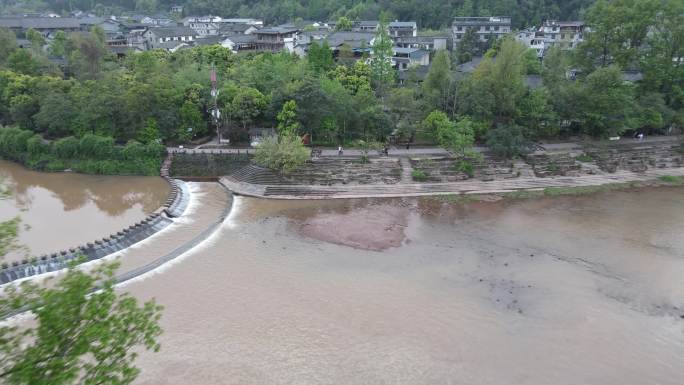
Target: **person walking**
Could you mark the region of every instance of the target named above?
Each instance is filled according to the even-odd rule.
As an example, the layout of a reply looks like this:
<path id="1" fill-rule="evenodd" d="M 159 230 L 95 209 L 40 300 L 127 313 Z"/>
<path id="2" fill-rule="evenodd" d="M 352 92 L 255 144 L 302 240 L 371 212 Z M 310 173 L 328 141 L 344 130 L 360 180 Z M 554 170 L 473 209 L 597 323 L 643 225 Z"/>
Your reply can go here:
<path id="1" fill-rule="evenodd" d="M 343 154 L 343 149 L 341 145 L 338 148 L 338 156 L 342 156 Z"/>

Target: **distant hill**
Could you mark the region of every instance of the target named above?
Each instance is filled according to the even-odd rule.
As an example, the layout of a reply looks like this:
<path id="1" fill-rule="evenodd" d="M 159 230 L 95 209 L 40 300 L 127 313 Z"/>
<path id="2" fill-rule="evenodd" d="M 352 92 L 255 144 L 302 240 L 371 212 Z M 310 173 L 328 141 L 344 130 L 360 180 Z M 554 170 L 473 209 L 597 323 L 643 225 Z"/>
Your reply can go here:
<path id="1" fill-rule="evenodd" d="M 438 29 L 450 26 L 453 16 L 481 16 L 504 15 L 512 16 L 514 27 L 538 25 L 545 19 L 557 19 L 564 20 L 577 19 L 581 13 L 594 0 L 3 0 L 0 11 L 5 12 L 34 11 L 53 11 L 59 13 L 68 12 L 72 10 L 92 10 L 102 13 L 119 13 L 123 11 L 135 11 L 141 13 L 168 12 L 174 4 L 184 6 L 184 15 L 192 14 L 196 15 L 211 14 L 225 17 L 232 16 L 261 18 L 268 23 L 281 23 L 293 21 L 298 18 L 317 21 L 335 20 L 342 16 L 358 20 L 378 19 L 380 12 L 384 12 L 392 19 L 417 21 L 420 29 Z"/>

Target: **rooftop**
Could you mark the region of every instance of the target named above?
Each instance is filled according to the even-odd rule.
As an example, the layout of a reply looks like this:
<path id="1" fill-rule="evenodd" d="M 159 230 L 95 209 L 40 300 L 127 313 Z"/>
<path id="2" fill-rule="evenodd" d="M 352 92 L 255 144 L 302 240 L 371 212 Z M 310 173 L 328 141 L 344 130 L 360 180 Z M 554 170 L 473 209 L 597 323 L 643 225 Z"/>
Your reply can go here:
<path id="1" fill-rule="evenodd" d="M 189 36 L 197 36 L 197 33 L 189 27 L 181 26 L 175 27 L 163 27 L 151 28 L 147 31 L 154 34 L 158 37 L 164 38 L 166 37 Z"/>
<path id="2" fill-rule="evenodd" d="M 511 18 L 508 16 L 493 16 L 489 17 L 455 17 L 452 25 L 458 25 L 481 24 L 485 23 L 490 24 L 507 24 L 505 25 L 511 24 Z"/>

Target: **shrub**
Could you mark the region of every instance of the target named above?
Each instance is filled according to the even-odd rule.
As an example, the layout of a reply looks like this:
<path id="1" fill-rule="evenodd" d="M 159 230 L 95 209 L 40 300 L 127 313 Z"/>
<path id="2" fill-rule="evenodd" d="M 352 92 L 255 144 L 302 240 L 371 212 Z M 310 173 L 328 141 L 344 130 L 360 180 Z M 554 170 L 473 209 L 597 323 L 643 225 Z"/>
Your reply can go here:
<path id="1" fill-rule="evenodd" d="M 516 125 L 499 125 L 498 127 L 489 131 L 487 135 L 487 141 L 486 143 L 491 152 L 500 157 L 505 158 L 511 158 L 520 155 L 524 155 L 532 151 L 531 143 L 523 136 L 521 128 Z"/>
<path id="2" fill-rule="evenodd" d="M 424 181 L 428 179 L 428 174 L 421 170 L 416 169 L 412 171 L 412 179 L 415 181 L 421 182 Z"/>
<path id="3" fill-rule="evenodd" d="M 664 175 L 657 178 L 661 181 L 666 183 L 671 184 L 679 185 L 684 184 L 684 178 L 677 176 L 668 175 Z"/>
<path id="4" fill-rule="evenodd" d="M 467 175 L 471 178 L 474 176 L 474 168 L 473 164 L 469 160 L 463 159 L 457 161 L 454 165 L 455 169 L 458 171 L 463 173 Z"/>
<path id="5" fill-rule="evenodd" d="M 265 138 L 258 146 L 255 153 L 254 158 L 255 163 L 261 166 L 282 172 L 287 172 L 292 171 L 302 166 L 310 157 L 310 150 L 306 148 L 298 137 L 286 135 L 280 138 L 273 136 Z"/>

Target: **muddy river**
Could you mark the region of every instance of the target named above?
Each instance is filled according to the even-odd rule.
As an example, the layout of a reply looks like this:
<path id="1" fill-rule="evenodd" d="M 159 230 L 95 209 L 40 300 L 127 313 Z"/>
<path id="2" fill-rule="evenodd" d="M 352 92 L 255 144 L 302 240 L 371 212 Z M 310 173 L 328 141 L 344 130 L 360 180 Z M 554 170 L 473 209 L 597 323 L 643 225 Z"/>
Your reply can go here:
<path id="1" fill-rule="evenodd" d="M 212 237 L 161 270 L 127 283 L 122 287 L 143 299 L 154 297 L 165 306 L 161 353 L 143 353 L 138 362 L 142 372 L 136 384 L 573 384 L 684 384 L 684 188 L 660 188 L 606 193 L 588 196 L 458 204 L 432 199 L 358 200 L 303 202 L 267 201 L 235 196 L 231 214 Z M 203 204 L 226 198 L 214 186 L 194 184 Z M 154 242 L 149 242 L 149 253 L 154 254 Z"/>
<path id="2" fill-rule="evenodd" d="M 129 226 L 159 208 L 166 200 L 169 189 L 168 183 L 161 178 L 151 177 L 92 176 L 73 173 L 39 173 L 10 162 L 0 161 L 0 182 L 4 189 L 8 189 L 11 194 L 0 200 L 0 220 L 6 220 L 19 216 L 21 220 L 19 242 L 28 249 L 6 255 L 4 260 L 10 262 L 27 256 L 36 256 L 77 246 L 109 235 Z"/>

